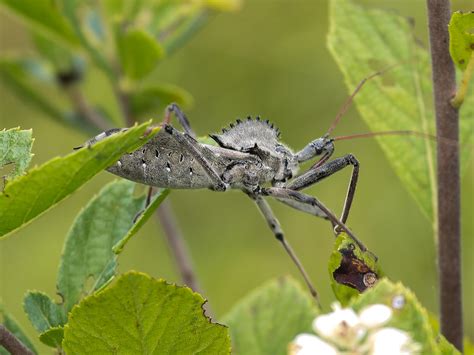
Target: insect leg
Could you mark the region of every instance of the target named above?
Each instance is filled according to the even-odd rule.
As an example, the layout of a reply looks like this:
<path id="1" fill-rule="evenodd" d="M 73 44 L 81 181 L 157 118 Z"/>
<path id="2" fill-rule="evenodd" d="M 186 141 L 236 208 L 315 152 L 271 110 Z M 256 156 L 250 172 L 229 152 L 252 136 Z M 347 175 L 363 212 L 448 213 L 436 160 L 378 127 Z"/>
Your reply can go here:
<path id="1" fill-rule="evenodd" d="M 165 125 L 170 123 L 171 117 L 171 113 L 174 113 L 185 132 L 192 137 L 196 137 L 195 133 L 192 129 L 190 124 L 189 121 L 186 116 L 176 103 L 171 103 L 173 104 L 168 105 L 165 111 L 165 118 L 163 124 Z"/>
<path id="2" fill-rule="evenodd" d="M 265 196 L 271 196 L 276 198 L 280 198 L 294 201 L 296 203 L 300 204 L 304 206 L 312 206 L 317 208 L 321 210 L 333 224 L 337 226 L 349 236 L 360 247 L 362 251 L 366 251 L 367 249 L 365 246 L 352 232 L 342 221 L 335 216 L 333 212 L 328 209 L 325 205 L 316 198 L 312 196 L 302 193 L 298 191 L 287 188 L 270 187 L 270 188 L 261 188 L 261 194 Z M 300 210 L 297 206 L 296 208 Z M 293 205 L 289 205 L 293 207 Z"/>
<path id="3" fill-rule="evenodd" d="M 220 176 L 214 168 L 209 162 L 206 157 L 204 150 L 208 148 L 200 146 L 198 142 L 193 138 L 176 130 L 176 129 L 169 125 L 164 125 L 164 131 L 173 136 L 176 141 L 181 144 L 181 145 L 203 168 L 205 170 L 213 185 L 213 189 L 217 191 L 224 191 L 227 189 L 227 185 L 223 182 Z"/>
<path id="4" fill-rule="evenodd" d="M 309 277 L 302 264 L 285 238 L 279 222 L 276 218 L 268 203 L 266 202 L 262 196 L 256 195 L 249 195 L 255 202 L 267 222 L 273 233 L 276 239 L 281 243 L 285 250 L 299 270 L 303 277 L 312 295 L 319 303 L 318 299 L 318 295 Z"/>
<path id="5" fill-rule="evenodd" d="M 353 200 L 358 179 L 359 173 L 359 162 L 351 153 L 342 157 L 337 158 L 318 167 L 313 167 L 301 175 L 288 182 L 284 187 L 289 189 L 298 191 L 306 188 L 337 172 L 350 165 L 353 166 L 351 178 L 349 183 L 342 214 L 340 220 L 344 223 L 346 223 Z M 321 216 L 325 218 L 325 215 Z"/>

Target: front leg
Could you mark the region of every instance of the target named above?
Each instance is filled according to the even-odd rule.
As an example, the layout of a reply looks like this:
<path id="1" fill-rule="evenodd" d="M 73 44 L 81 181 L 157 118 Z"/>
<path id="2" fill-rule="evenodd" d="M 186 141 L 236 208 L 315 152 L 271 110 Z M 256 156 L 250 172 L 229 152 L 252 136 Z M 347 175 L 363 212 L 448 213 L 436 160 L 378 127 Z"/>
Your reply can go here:
<path id="1" fill-rule="evenodd" d="M 340 220 L 344 223 L 346 223 L 353 200 L 358 179 L 359 171 L 359 162 L 351 153 L 342 157 L 335 159 L 320 166 L 313 166 L 308 171 L 286 183 L 283 187 L 293 190 L 299 191 L 304 189 L 317 183 L 325 178 L 330 176 L 350 165 L 354 166 L 353 167 L 351 178 L 349 183 L 342 214 Z M 305 209 L 301 209 L 304 211 L 320 217 L 328 219 L 328 217 L 320 210 L 313 207 L 308 207 Z M 298 208 L 290 202 L 286 201 L 281 201 L 293 207 Z"/>
<path id="2" fill-rule="evenodd" d="M 302 193 L 298 191 L 287 188 L 270 187 L 270 188 L 261 188 L 261 194 L 267 196 L 271 196 L 278 199 L 284 199 L 293 201 L 300 204 L 305 205 L 309 207 L 317 208 L 322 211 L 333 224 L 339 227 L 342 231 L 346 232 L 349 237 L 359 246 L 362 251 L 366 251 L 367 249 L 364 244 L 360 241 L 344 223 L 339 219 L 321 202 L 316 198 L 312 196 Z"/>

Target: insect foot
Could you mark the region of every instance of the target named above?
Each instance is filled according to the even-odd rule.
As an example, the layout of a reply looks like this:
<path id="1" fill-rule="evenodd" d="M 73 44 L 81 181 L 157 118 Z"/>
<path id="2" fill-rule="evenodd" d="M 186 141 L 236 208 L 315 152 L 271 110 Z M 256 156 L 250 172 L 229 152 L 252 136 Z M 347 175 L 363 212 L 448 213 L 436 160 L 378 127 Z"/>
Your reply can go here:
<path id="1" fill-rule="evenodd" d="M 72 148 L 76 150 L 80 149 L 86 146 L 89 148 L 93 145 L 109 136 L 110 136 L 119 132 L 125 131 L 128 129 L 126 128 L 114 128 L 103 132 L 99 134 L 87 141 L 82 145 L 77 147 Z"/>

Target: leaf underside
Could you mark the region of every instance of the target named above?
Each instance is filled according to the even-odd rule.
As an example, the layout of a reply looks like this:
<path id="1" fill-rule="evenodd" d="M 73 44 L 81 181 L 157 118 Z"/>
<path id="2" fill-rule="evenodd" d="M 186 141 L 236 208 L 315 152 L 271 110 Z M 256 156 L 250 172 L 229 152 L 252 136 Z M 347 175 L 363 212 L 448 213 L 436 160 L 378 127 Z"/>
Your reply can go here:
<path id="1" fill-rule="evenodd" d="M 380 76 L 371 79 L 355 97 L 356 104 L 361 116 L 372 131 L 409 130 L 434 134 L 434 117 L 429 52 L 416 41 L 410 20 L 391 12 L 357 6 L 352 0 L 330 0 L 330 29 L 328 37 L 328 47 L 342 72 L 351 93 L 361 80 L 378 71 L 391 68 Z M 434 144 L 431 140 L 409 136 L 385 136 L 376 138 L 390 163 L 404 185 L 417 202 L 423 212 L 431 221 L 435 220 L 436 205 Z M 472 87 L 461 110 L 460 137 L 462 145 L 461 157 L 462 167 L 465 171 L 472 152 L 471 142 L 474 131 L 474 95 Z M 439 140 L 439 144 L 452 144 L 451 140 Z"/>
<path id="2" fill-rule="evenodd" d="M 47 331 L 52 327 L 63 326 L 66 322 L 66 313 L 63 309 L 62 306 L 56 303 L 47 295 L 41 292 L 35 291 L 28 291 L 24 299 L 24 310 L 36 330 L 41 333 Z"/>
<path id="3" fill-rule="evenodd" d="M 103 188 L 79 214 L 67 236 L 59 268 L 57 285 L 58 293 L 62 296 L 67 312 L 84 296 L 99 288 L 114 275 L 117 264 L 115 255 L 112 250 L 113 245 L 125 236 L 133 224 L 133 219 L 144 206 L 145 196 L 135 197 L 133 193 L 135 188 L 135 183 L 125 180 L 116 180 Z M 86 289 L 86 284 L 90 285 L 90 289 Z"/>

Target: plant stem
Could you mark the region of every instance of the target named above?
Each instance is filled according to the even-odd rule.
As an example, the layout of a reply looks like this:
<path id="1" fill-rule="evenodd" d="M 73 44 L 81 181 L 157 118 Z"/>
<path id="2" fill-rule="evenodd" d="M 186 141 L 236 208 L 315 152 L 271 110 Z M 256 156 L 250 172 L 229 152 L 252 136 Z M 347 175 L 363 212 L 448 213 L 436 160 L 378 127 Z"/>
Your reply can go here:
<path id="1" fill-rule="evenodd" d="M 84 119 L 94 126 L 100 131 L 104 131 L 111 128 L 109 123 L 97 112 L 89 105 L 86 99 L 77 85 L 69 85 L 63 86 L 76 112 Z"/>
<path id="2" fill-rule="evenodd" d="M 120 108 L 123 117 L 126 123 L 129 127 L 133 126 L 135 123 L 135 121 L 132 115 L 130 107 L 130 99 L 129 95 L 122 90 L 119 86 L 120 85 L 116 85 L 114 89 L 118 104 Z"/>
<path id="3" fill-rule="evenodd" d="M 0 324 L 0 345 L 4 347 L 9 353 L 16 355 L 30 355 L 35 354 L 31 350 L 26 347 L 16 336 L 7 329 L 4 325 Z"/>
<path id="4" fill-rule="evenodd" d="M 437 136 L 458 143 L 448 145 L 438 142 L 437 147 L 438 208 L 438 257 L 440 300 L 441 332 L 450 342 L 462 352 L 463 346 L 462 296 L 461 289 L 461 267 L 460 212 L 460 184 L 459 161 L 459 146 L 458 141 L 459 127 L 458 110 L 451 105 L 450 101 L 456 90 L 455 69 L 449 53 L 449 42 L 448 25 L 451 13 L 450 8 L 450 2 L 446 0 L 427 0 L 428 20 L 433 76 L 434 98 L 436 117 Z"/>
<path id="5" fill-rule="evenodd" d="M 164 200 L 158 209 L 157 214 L 166 236 L 168 244 L 173 254 L 177 266 L 183 282 L 185 284 L 196 292 L 202 293 L 202 291 L 197 280 L 197 278 L 193 270 L 191 259 L 181 232 L 177 224 L 170 206 L 169 200 Z"/>

